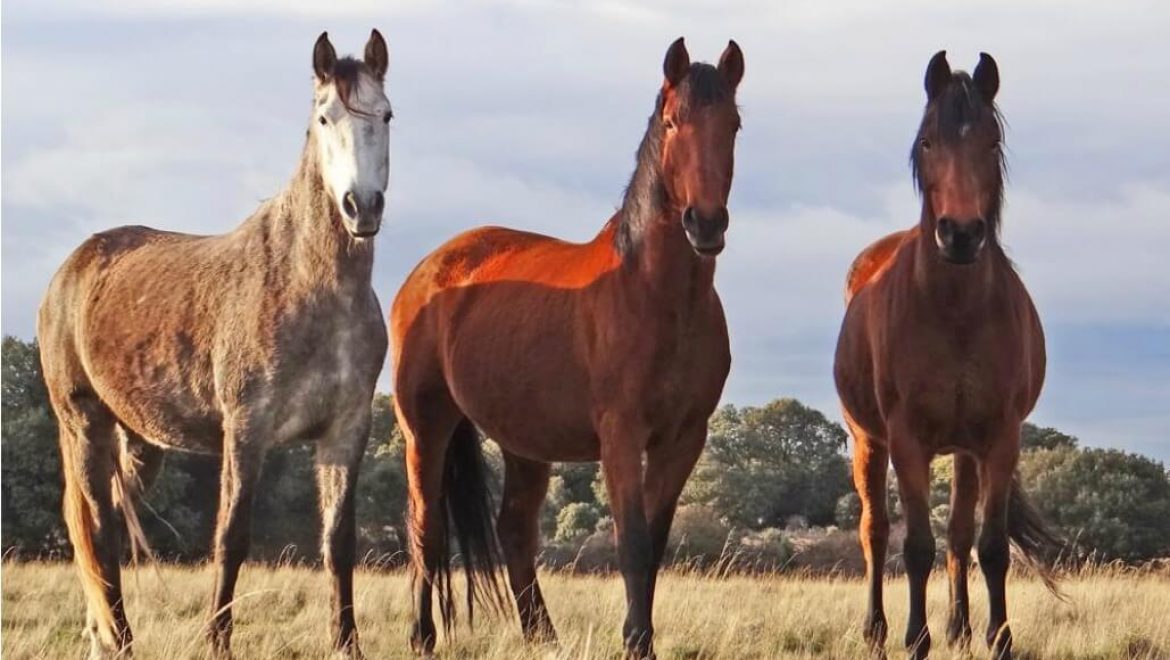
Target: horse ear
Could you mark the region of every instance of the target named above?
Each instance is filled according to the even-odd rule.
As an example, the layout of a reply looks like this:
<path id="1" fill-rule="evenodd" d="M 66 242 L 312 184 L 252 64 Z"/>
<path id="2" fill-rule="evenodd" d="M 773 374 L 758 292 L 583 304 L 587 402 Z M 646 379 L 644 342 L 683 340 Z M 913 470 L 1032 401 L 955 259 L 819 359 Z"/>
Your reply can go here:
<path id="1" fill-rule="evenodd" d="M 682 82 L 690 69 L 690 58 L 684 43 L 684 38 L 680 37 L 671 44 L 666 54 L 663 67 L 666 82 L 668 86 L 675 86 Z"/>
<path id="2" fill-rule="evenodd" d="M 997 62 L 987 53 L 980 53 L 980 60 L 974 71 L 973 80 L 976 86 L 980 91 L 986 102 L 990 103 L 994 100 L 1000 84 Z"/>
<path id="3" fill-rule="evenodd" d="M 721 56 L 717 68 L 731 86 L 733 90 L 737 88 L 744 74 L 744 60 L 742 52 L 738 45 L 734 40 L 730 40 L 727 47 Z"/>
<path id="4" fill-rule="evenodd" d="M 946 50 L 941 50 L 932 57 L 928 65 L 925 77 L 925 85 L 928 101 L 932 101 L 943 92 L 952 79 L 952 71 L 946 59 Z"/>
<path id="5" fill-rule="evenodd" d="M 379 80 L 383 79 L 388 67 L 388 56 L 387 47 L 384 38 L 377 29 L 373 29 L 365 48 L 364 61 L 371 71 Z"/>
<path id="6" fill-rule="evenodd" d="M 337 59 L 335 51 L 328 38 L 327 32 L 322 32 L 315 44 L 313 55 L 313 66 L 315 74 L 318 80 L 323 82 L 330 77 Z"/>

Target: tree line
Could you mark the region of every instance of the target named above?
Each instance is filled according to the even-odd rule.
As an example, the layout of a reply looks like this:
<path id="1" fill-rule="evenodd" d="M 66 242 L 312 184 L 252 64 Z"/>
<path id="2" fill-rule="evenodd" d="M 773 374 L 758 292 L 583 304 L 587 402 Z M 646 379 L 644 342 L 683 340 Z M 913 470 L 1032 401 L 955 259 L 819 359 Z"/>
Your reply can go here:
<path id="1" fill-rule="evenodd" d="M 861 557 L 853 536 L 861 508 L 852 487 L 846 431 L 821 413 L 793 399 L 779 399 L 758 407 L 723 406 L 710 420 L 707 446 L 682 495 L 667 559 L 699 565 L 835 568 L 857 565 Z M 1068 541 L 1067 558 L 1138 562 L 1170 556 L 1170 473 L 1160 462 L 1129 452 L 1081 447 L 1078 439 L 1054 429 L 1025 424 L 1019 477 L 1035 504 Z M 49 405 L 35 342 L 5 337 L 2 358 L 2 509 L 0 539 L 6 557 L 67 557 L 70 550 L 60 511 L 62 484 L 55 417 Z M 156 554 L 170 560 L 197 561 L 208 557 L 219 491 L 219 458 L 168 451 L 163 470 L 141 506 L 140 516 Z M 267 457 L 253 515 L 253 558 L 316 560 L 319 533 L 312 447 L 307 444 L 275 448 Z M 614 565 L 612 523 L 602 478 L 597 463 L 556 464 L 542 515 L 543 563 L 553 567 L 604 568 Z M 373 425 L 357 489 L 358 544 L 368 561 L 389 565 L 402 564 L 406 559 L 404 442 L 396 424 L 390 395 L 378 394 L 373 401 Z M 933 464 L 932 515 L 940 545 L 944 540 L 950 488 L 950 460 L 942 459 Z M 498 485 L 502 464 L 493 443 L 484 446 Z M 890 475 L 890 509 L 896 526 L 898 519 L 896 484 Z"/>

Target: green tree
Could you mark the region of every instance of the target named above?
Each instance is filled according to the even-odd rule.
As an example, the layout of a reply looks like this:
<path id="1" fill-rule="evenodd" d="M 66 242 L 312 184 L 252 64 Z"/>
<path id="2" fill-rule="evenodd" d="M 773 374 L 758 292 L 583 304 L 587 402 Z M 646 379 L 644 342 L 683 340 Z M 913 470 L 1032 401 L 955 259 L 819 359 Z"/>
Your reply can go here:
<path id="1" fill-rule="evenodd" d="M 1021 428 L 1021 447 L 1022 451 L 1041 450 L 1050 450 L 1063 448 L 1074 449 L 1078 447 L 1079 441 L 1076 437 L 1068 435 L 1050 427 L 1039 427 L 1026 421 Z"/>
<path id="2" fill-rule="evenodd" d="M 1091 449 L 1062 448 L 1028 452 L 1022 457 L 1020 471 L 1022 480 L 1031 499 L 1048 520 L 1059 527 L 1082 555 L 1094 553 L 1101 559 L 1135 561 L 1165 556 L 1170 552 L 1170 477 L 1162 464 L 1149 458 L 1116 450 Z"/>
<path id="3" fill-rule="evenodd" d="M 833 524 L 837 502 L 851 487 L 845 459 L 841 453 L 847 436 L 841 427 L 825 418 L 823 414 L 792 399 L 779 399 L 759 408 L 724 406 L 711 419 L 706 450 L 684 492 L 684 503 L 706 504 L 734 524 L 751 528 L 783 526 L 788 517 L 801 514 L 812 524 Z"/>

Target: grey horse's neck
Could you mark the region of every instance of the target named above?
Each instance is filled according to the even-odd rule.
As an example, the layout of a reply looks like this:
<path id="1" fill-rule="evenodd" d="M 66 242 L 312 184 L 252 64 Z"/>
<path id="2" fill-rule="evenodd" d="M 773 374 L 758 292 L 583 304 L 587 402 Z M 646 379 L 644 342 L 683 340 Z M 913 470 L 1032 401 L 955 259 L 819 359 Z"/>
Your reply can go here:
<path id="1" fill-rule="evenodd" d="M 373 238 L 357 239 L 351 236 L 345 228 L 336 204 L 326 189 L 317 160 L 314 140 L 311 136 L 306 142 L 298 168 L 285 190 L 267 204 L 253 218 L 263 238 L 267 253 L 264 258 L 287 264 L 289 283 L 305 290 L 316 292 L 329 291 L 363 293 L 370 287 L 374 252 Z"/>

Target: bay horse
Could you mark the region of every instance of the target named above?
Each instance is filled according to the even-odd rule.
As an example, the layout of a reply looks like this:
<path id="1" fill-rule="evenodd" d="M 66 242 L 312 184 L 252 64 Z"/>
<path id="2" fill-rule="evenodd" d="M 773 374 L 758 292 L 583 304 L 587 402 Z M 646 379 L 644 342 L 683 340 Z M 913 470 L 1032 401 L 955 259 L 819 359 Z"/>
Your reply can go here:
<path id="1" fill-rule="evenodd" d="M 972 75 L 951 71 L 944 50 L 931 59 L 925 75 L 927 106 L 911 152 L 912 168 L 923 205 L 918 226 L 882 238 L 859 255 L 849 273 L 846 294 L 847 308 L 836 351 L 834 378 L 854 442 L 853 478 L 862 503 L 860 538 L 866 561 L 869 599 L 864 635 L 876 652 L 883 647 L 887 629 L 882 600 L 883 572 L 889 533 L 886 494 L 887 467 L 892 458 L 907 527 L 903 556 L 910 587 L 910 614 L 904 642 L 914 658 L 926 657 L 931 641 L 925 614 L 926 583 L 936 555 L 930 523 L 930 461 L 938 454 L 955 454 L 947 558 L 951 593 L 947 640 L 951 645 L 969 645 L 968 565 L 975 534 L 975 509 L 983 504 L 977 556 L 989 591 L 990 615 L 986 638 L 996 658 L 1010 658 L 1013 638 L 1007 622 L 1005 581 L 1010 561 L 1009 539 L 1035 567 L 1056 594 L 1049 564 L 1060 544 L 1029 504 L 1014 476 L 1020 449 L 1021 425 L 1038 400 L 1045 374 L 1045 343 L 1038 313 L 999 241 L 1005 167 L 1002 120 L 994 101 L 999 85 L 998 65 L 984 53 Z"/>
<path id="2" fill-rule="evenodd" d="M 233 591 L 249 546 L 250 513 L 265 451 L 280 442 L 315 440 L 324 562 L 333 579 L 333 647 L 349 655 L 360 656 L 353 607 L 353 575 L 355 548 L 354 489 L 371 422 L 371 400 L 388 342 L 385 327 L 371 283 L 375 235 L 380 227 L 388 178 L 390 104 L 382 89 L 389 58 L 383 37 L 374 29 L 365 48 L 364 61 L 338 57 L 324 32 L 313 50 L 314 94 L 311 119 L 299 167 L 285 191 L 267 201 L 236 229 L 223 235 L 195 236 L 131 225 L 95 234 L 70 255 L 53 279 L 39 311 L 38 331 L 44 375 L 59 424 L 65 483 L 64 514 L 87 602 L 91 655 L 130 652 L 132 636 L 123 601 L 120 573 L 122 518 L 133 541 L 144 541 L 132 501 L 158 472 L 163 448 L 221 455 L 220 501 L 214 544 L 217 577 L 207 633 L 215 654 L 230 654 Z"/>
<path id="3" fill-rule="evenodd" d="M 531 640 L 555 640 L 555 632 L 537 580 L 538 513 L 548 487 L 551 461 L 601 461 L 615 523 L 619 561 L 629 605 L 622 636 L 629 656 L 653 657 L 651 615 L 656 577 L 679 495 L 704 445 L 707 420 L 719 401 L 730 364 L 729 342 L 722 306 L 713 284 L 715 257 L 724 247 L 735 140 L 741 122 L 734 97 L 745 67 L 740 49 L 732 40 L 715 66 L 692 62 L 681 37 L 666 52 L 662 85 L 622 205 L 591 242 L 579 244 L 497 227 L 479 228 L 457 236 L 423 259 L 398 292 L 390 313 L 396 413 L 406 439 L 415 617 L 410 640 L 416 652 L 430 654 L 435 643 L 431 588 L 437 587 L 440 613 L 449 631 L 455 615 L 450 576 L 451 531 L 459 543 L 465 567 L 469 618 L 477 601 L 496 608 L 506 606 L 498 575 L 501 549 L 525 637 Z M 492 531 L 492 507 L 484 477 L 477 427 L 501 446 L 506 471 L 495 536 Z"/>

